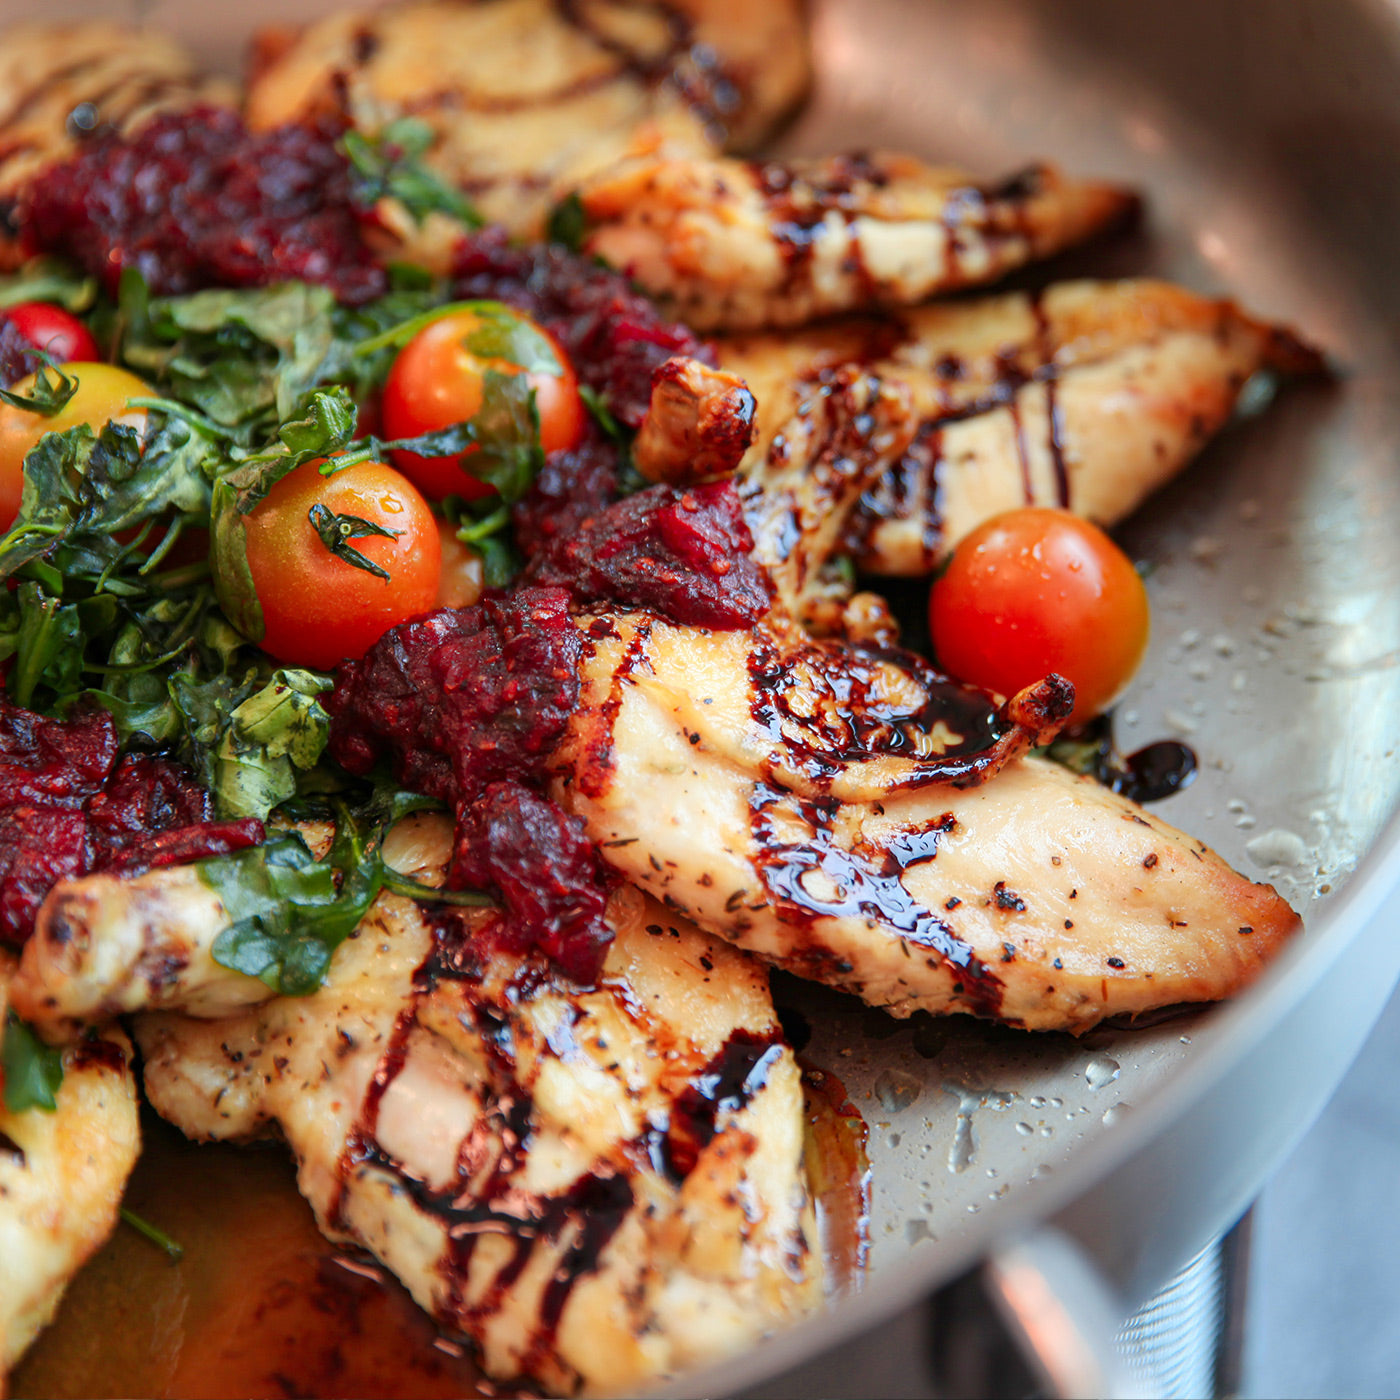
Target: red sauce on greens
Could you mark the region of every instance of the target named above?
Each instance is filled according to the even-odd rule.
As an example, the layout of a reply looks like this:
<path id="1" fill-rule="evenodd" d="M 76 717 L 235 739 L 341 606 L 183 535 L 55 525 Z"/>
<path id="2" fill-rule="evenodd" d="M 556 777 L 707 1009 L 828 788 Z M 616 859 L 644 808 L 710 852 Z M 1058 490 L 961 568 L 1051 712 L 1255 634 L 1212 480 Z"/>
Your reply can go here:
<path id="1" fill-rule="evenodd" d="M 568 614 L 569 593 L 563 588 L 525 588 L 513 594 L 490 593 L 473 609 L 440 611 L 393 628 L 359 661 L 343 664 L 325 706 L 332 716 L 329 751 L 349 772 L 363 774 L 386 757 L 404 785 L 449 803 L 456 813 L 456 844 L 447 882 L 450 888 L 490 889 L 502 899 L 507 917 L 494 923 L 494 934 L 515 952 L 537 948 L 573 979 L 595 982 L 612 935 L 602 918 L 611 881 L 579 822 L 541 793 L 547 760 L 578 700 L 581 639 Z"/>
<path id="2" fill-rule="evenodd" d="M 187 771 L 161 756 L 133 753 L 120 757 L 112 718 L 103 711 L 83 712 L 66 721 L 45 718 L 0 699 L 0 941 L 20 947 L 33 930 L 35 917 L 48 890 L 60 880 L 100 871 L 133 872 L 231 852 L 261 841 L 263 825 L 255 820 L 214 822 L 210 795 Z"/>

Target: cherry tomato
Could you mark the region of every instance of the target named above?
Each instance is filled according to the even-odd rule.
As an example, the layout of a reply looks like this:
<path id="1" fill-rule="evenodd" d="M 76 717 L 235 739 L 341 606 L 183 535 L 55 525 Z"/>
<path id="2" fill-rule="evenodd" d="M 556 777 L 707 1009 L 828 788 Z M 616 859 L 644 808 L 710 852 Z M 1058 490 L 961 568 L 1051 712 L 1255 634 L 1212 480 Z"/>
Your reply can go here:
<path id="1" fill-rule="evenodd" d="M 97 361 L 99 357 L 97 344 L 86 326 L 74 316 L 62 308 L 46 302 L 23 302 L 0 311 L 0 321 L 9 322 L 20 336 L 36 349 L 43 350 L 56 362 L 77 361 Z"/>
<path id="2" fill-rule="evenodd" d="M 1104 709 L 1130 680 L 1145 650 L 1149 628 L 1147 592 L 1131 562 L 1100 528 L 1064 510 L 1028 507 L 996 516 L 975 529 L 957 546 L 944 573 L 935 581 L 930 594 L 930 626 L 939 665 L 955 676 L 1007 696 L 1055 671 L 1073 682 L 1077 694 L 1072 721 L 1083 721 Z"/>
<path id="3" fill-rule="evenodd" d="M 436 522 L 424 498 L 399 472 L 381 462 L 367 461 L 323 477 L 318 462 L 304 464 L 278 482 L 245 520 L 247 560 L 265 622 L 264 649 L 283 662 L 326 669 L 345 659 L 359 657 L 390 627 L 435 607 L 441 552 Z M 353 516 L 396 533 L 394 538 L 370 535 L 349 539 L 347 545 L 389 573 L 388 581 L 338 556 L 323 542 L 309 515 L 318 504 L 335 516 Z"/>
<path id="4" fill-rule="evenodd" d="M 64 372 L 77 380 L 79 385 L 69 402 L 54 415 L 45 416 L 0 403 L 0 529 L 8 529 L 18 513 L 23 485 L 24 458 L 43 436 L 51 432 L 62 432 L 86 422 L 97 432 L 111 420 L 144 431 L 147 416 L 146 409 L 127 407 L 129 399 L 151 395 L 152 390 L 135 375 L 112 365 L 79 361 L 62 365 Z M 28 375 L 12 386 L 11 392 L 24 396 L 33 388 L 37 375 Z"/>
<path id="5" fill-rule="evenodd" d="M 469 309 L 447 314 L 419 331 L 397 356 L 385 384 L 382 410 L 385 433 L 392 438 L 410 437 L 470 420 L 482 405 L 483 375 L 488 368 L 507 374 L 521 373 L 519 367 L 501 359 L 483 359 L 468 349 L 465 341 L 485 325 L 482 317 Z M 543 448 L 546 453 L 576 446 L 584 430 L 585 414 L 573 369 L 553 337 L 523 317 L 519 318 L 548 340 L 562 369 L 560 375 L 531 371 L 527 380 L 535 392 Z M 429 499 L 438 500 L 453 494 L 470 499 L 491 495 L 494 490 L 470 475 L 455 456 L 430 457 L 398 450 L 392 454 L 395 463 Z"/>
<path id="6" fill-rule="evenodd" d="M 461 608 L 473 606 L 479 599 L 484 587 L 484 571 L 482 556 L 458 539 L 455 528 L 449 521 L 438 517 L 441 551 L 441 566 L 435 603 L 439 607 Z"/>

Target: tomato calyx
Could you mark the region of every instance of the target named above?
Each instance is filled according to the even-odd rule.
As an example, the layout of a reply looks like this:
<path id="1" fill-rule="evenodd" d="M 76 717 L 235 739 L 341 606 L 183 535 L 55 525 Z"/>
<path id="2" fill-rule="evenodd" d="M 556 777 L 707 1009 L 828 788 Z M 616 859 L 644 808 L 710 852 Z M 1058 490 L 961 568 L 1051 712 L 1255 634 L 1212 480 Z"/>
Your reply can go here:
<path id="1" fill-rule="evenodd" d="M 334 513 L 323 503 L 317 502 L 308 509 L 308 518 L 320 541 L 331 554 L 349 564 L 386 581 L 391 580 L 391 573 L 353 547 L 352 540 L 372 537 L 398 539 L 402 532 L 388 529 L 376 523 L 355 515 Z"/>
<path id="2" fill-rule="evenodd" d="M 35 372 L 32 385 L 26 390 L 17 393 L 12 390 L 0 388 L 0 402 L 20 410 L 43 417 L 54 417 L 72 400 L 79 387 L 79 379 L 68 374 L 44 352 L 39 352 L 42 363 Z"/>

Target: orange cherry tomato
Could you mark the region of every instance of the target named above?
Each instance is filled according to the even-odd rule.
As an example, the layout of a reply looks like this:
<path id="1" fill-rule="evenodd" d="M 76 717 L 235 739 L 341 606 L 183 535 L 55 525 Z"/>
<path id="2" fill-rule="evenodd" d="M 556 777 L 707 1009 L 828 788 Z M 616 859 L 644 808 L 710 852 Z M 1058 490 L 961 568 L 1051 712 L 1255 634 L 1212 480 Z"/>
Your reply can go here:
<path id="1" fill-rule="evenodd" d="M 938 663 L 954 676 L 1007 696 L 1055 671 L 1075 684 L 1076 699 L 1072 722 L 1084 721 L 1106 708 L 1131 679 L 1145 650 L 1150 627 L 1147 593 L 1133 564 L 1100 528 L 1064 510 L 1027 507 L 996 516 L 975 529 L 956 548 L 946 568 L 932 586 L 929 603 L 930 627 Z"/>
<path id="2" fill-rule="evenodd" d="M 484 571 L 482 556 L 457 538 L 456 529 L 450 522 L 438 517 L 441 551 L 441 566 L 435 603 L 439 607 L 461 608 L 473 606 L 479 599 L 484 587 Z"/>
<path id="3" fill-rule="evenodd" d="M 466 343 L 486 324 L 480 313 L 467 309 L 447 314 L 420 330 L 395 358 L 384 387 L 382 413 L 385 434 L 391 438 L 409 438 L 471 420 L 481 407 L 485 372 L 490 369 L 506 374 L 520 374 L 520 367 L 502 359 L 479 357 Z M 542 447 L 546 453 L 576 447 L 584 431 L 585 413 L 573 368 L 553 337 L 520 314 L 518 319 L 550 343 L 561 373 L 529 372 L 528 382 L 535 391 Z M 460 465 L 458 456 L 431 457 L 405 451 L 391 453 L 395 464 L 430 499 L 439 501 L 450 494 L 472 499 L 493 494 L 493 488 L 479 481 Z"/>
<path id="4" fill-rule="evenodd" d="M 341 660 L 359 657 L 390 627 L 434 608 L 438 585 L 441 551 L 435 517 L 419 492 L 401 474 L 386 464 L 368 460 L 323 477 L 318 461 L 304 464 L 278 482 L 245 520 L 247 560 L 265 623 L 264 649 L 281 661 L 328 670 Z M 393 537 L 369 535 L 348 539 L 349 546 L 389 574 L 388 580 L 343 559 L 324 543 L 310 515 L 318 505 L 334 516 L 352 516 L 393 532 Z"/>
<path id="5" fill-rule="evenodd" d="M 46 417 L 8 404 L 0 404 L 0 530 L 8 529 L 18 514 L 23 486 L 23 465 L 26 456 L 45 434 L 63 432 L 85 423 L 98 431 L 109 422 L 123 423 L 143 433 L 148 415 L 144 408 L 128 408 L 129 399 L 152 395 L 150 387 L 129 371 L 103 363 L 80 361 L 63 364 L 62 371 L 77 380 L 77 388 L 69 402 L 55 414 Z M 38 375 L 30 374 L 11 387 L 12 394 L 27 395 L 33 388 Z"/>

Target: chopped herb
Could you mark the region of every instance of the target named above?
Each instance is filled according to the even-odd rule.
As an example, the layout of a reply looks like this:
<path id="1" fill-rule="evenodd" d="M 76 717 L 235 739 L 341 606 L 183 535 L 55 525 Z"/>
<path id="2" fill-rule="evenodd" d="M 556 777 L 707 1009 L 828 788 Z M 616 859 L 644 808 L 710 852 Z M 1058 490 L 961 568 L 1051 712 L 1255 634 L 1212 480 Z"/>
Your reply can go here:
<path id="1" fill-rule="evenodd" d="M 433 129 L 418 118 L 406 117 L 386 124 L 376 136 L 351 129 L 342 136 L 341 145 L 357 176 L 355 194 L 359 201 L 371 206 L 385 197 L 399 201 L 418 225 L 432 212 L 442 213 L 473 229 L 484 223 L 467 196 L 426 167 L 421 161 L 434 142 Z"/>
<path id="2" fill-rule="evenodd" d="M 488 906 L 494 901 L 473 892 L 438 892 L 391 871 L 379 855 L 383 835 L 397 820 L 413 811 L 438 807 L 438 803 L 417 795 L 392 790 L 378 793 L 358 812 L 342 801 L 335 802 L 336 838 L 324 860 L 316 860 L 298 832 L 276 833 L 262 846 L 197 862 L 200 878 L 218 893 L 232 921 L 216 938 L 211 955 L 220 965 L 259 979 L 279 995 L 309 995 L 322 985 L 334 950 L 358 924 L 381 889 L 391 888 L 417 898 L 447 899 L 454 903 Z"/>
<path id="3" fill-rule="evenodd" d="M 581 248 L 588 221 L 586 211 L 577 192 L 571 192 L 551 210 L 547 225 L 547 237 L 550 242 L 561 244 L 576 253 Z"/>
<path id="4" fill-rule="evenodd" d="M 5 1108 L 13 1114 L 36 1108 L 51 1112 L 56 1109 L 56 1095 L 63 1079 L 63 1067 L 60 1051 L 43 1044 L 29 1026 L 11 1012 L 6 1015 L 3 1035 L 0 1039 L 0 1071 L 3 1075 L 3 1095 Z"/>
<path id="5" fill-rule="evenodd" d="M 353 352 L 357 356 L 367 356 L 388 347 L 402 348 L 425 328 L 446 317 L 465 311 L 473 313 L 479 324 L 464 337 L 463 345 L 478 358 L 501 360 L 528 373 L 560 374 L 562 368 L 550 339 L 520 313 L 500 302 L 489 300 L 469 300 L 447 303 L 421 312 L 358 344 Z"/>
<path id="6" fill-rule="evenodd" d="M 282 423 L 267 448 L 238 459 L 218 473 L 213 487 L 211 514 L 211 555 L 214 583 L 219 602 L 229 620 L 248 640 L 260 641 L 264 632 L 262 611 L 247 562 L 245 517 L 254 510 L 274 484 L 300 466 L 315 459 L 335 457 L 325 470 L 339 470 L 375 455 L 372 443 L 347 450 L 356 427 L 357 411 L 347 391 L 339 385 L 313 391 L 299 408 L 300 417 Z"/>
<path id="7" fill-rule="evenodd" d="M 46 302 L 56 304 L 73 313 L 83 313 L 91 308 L 97 296 L 98 286 L 96 279 L 84 274 L 58 258 L 42 256 L 31 260 L 12 275 L 0 278 L 0 309 L 28 302 Z"/>
<path id="8" fill-rule="evenodd" d="M 578 391 L 581 399 L 607 436 L 616 441 L 622 441 L 624 437 L 623 431 L 601 395 L 590 385 L 580 383 Z"/>
<path id="9" fill-rule="evenodd" d="M 184 1251 L 182 1246 L 164 1231 L 123 1205 L 119 1210 L 119 1215 L 122 1221 L 158 1247 L 174 1262 L 179 1262 L 183 1257 Z"/>

